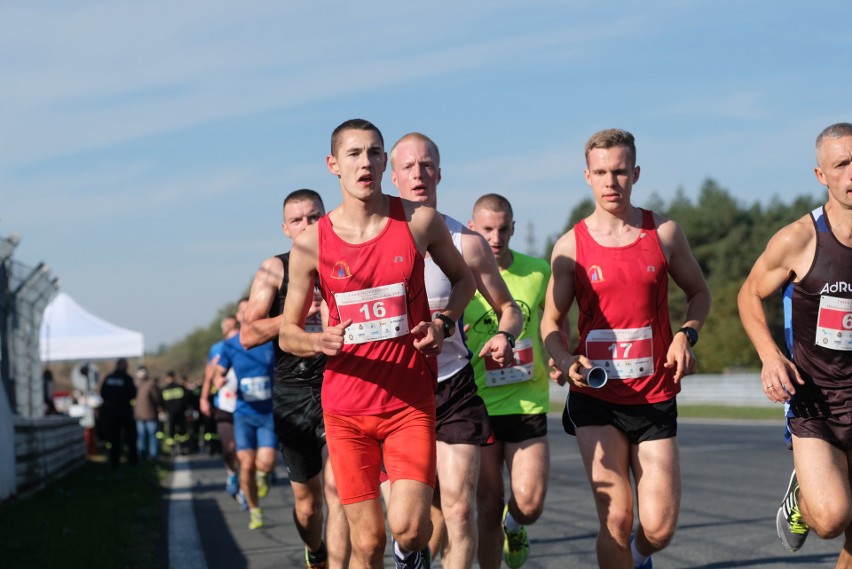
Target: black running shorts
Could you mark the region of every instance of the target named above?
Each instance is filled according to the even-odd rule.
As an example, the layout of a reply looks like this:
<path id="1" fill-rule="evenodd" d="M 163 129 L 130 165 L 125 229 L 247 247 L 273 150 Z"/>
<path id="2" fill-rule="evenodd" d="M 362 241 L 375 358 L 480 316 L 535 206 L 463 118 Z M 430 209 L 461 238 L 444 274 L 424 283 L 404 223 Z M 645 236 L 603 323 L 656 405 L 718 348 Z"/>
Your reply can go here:
<path id="1" fill-rule="evenodd" d="M 492 442 L 492 429 L 484 402 L 477 393 L 472 366 L 468 364 L 453 376 L 438 383 L 436 394 L 436 440 L 450 444 L 459 444 L 486 445 Z"/>
<path id="2" fill-rule="evenodd" d="M 492 428 L 494 432 L 494 438 L 498 441 L 512 443 L 520 443 L 529 440 L 546 436 L 547 434 L 547 418 L 546 414 L 511 414 L 509 415 L 494 415 L 489 417 L 491 421 Z"/>
<path id="3" fill-rule="evenodd" d="M 323 465 L 322 449 L 325 444 L 325 429 L 321 404 L 321 386 L 302 385 L 294 386 L 276 383 L 274 387 L 273 414 L 276 434 L 279 440 L 279 446 L 291 481 L 303 484 L 321 472 Z"/>
<path id="4" fill-rule="evenodd" d="M 833 414 L 825 416 L 801 417 L 792 417 L 787 420 L 791 431 L 796 437 L 805 438 L 816 438 L 825 441 L 846 454 L 852 453 L 852 412 Z"/>
<path id="5" fill-rule="evenodd" d="M 646 441 L 670 438 L 677 436 L 677 410 L 676 399 L 654 404 L 624 405 L 613 404 L 591 396 L 576 392 L 570 392 L 562 418 L 564 430 L 571 435 L 576 435 L 576 427 L 611 425 L 625 434 L 629 442 L 634 445 Z"/>

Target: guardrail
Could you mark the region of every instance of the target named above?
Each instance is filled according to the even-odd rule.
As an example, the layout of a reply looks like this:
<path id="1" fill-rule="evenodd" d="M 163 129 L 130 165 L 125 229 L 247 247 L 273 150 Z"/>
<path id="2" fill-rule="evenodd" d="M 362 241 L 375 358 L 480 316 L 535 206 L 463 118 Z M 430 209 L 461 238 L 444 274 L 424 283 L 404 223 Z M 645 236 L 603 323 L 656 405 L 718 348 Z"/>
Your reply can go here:
<path id="1" fill-rule="evenodd" d="M 15 469 L 17 492 L 19 497 L 33 493 L 54 479 L 60 477 L 83 464 L 86 458 L 83 428 L 79 425 L 79 419 L 60 415 L 53 415 L 40 418 L 30 419 L 15 416 L 14 423 Z"/>
<path id="2" fill-rule="evenodd" d="M 699 374 L 688 376 L 682 380 L 682 390 L 677 399 L 679 404 L 686 405 L 695 405 L 702 404 L 759 407 L 777 405 L 765 397 L 762 391 L 760 373 L 732 373 L 730 374 Z M 552 401 L 564 401 L 568 393 L 568 387 L 557 385 L 551 381 L 550 396 Z M 784 415 L 779 406 L 779 417 Z"/>

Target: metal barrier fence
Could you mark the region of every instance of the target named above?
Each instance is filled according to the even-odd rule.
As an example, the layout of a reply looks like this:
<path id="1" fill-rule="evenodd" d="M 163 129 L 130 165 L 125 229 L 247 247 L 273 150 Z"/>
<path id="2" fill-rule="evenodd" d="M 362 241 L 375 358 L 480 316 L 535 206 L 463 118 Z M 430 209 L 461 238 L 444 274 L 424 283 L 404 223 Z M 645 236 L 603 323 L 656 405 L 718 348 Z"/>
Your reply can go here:
<path id="1" fill-rule="evenodd" d="M 682 390 L 677 399 L 680 405 L 720 405 L 758 407 L 769 407 L 777 405 L 766 398 L 762 391 L 760 373 L 732 373 L 730 374 L 698 374 L 687 377 L 682 380 Z M 568 393 L 567 385 L 561 387 L 551 382 L 550 399 L 555 402 L 560 401 L 564 403 Z M 779 405 L 779 418 L 784 416 Z"/>
<path id="2" fill-rule="evenodd" d="M 40 327 L 44 309 L 58 290 L 58 280 L 43 262 L 33 267 L 13 260 L 12 255 L 19 241 L 17 236 L 12 236 L 0 238 L 0 502 L 13 495 L 33 491 L 52 479 L 81 464 L 85 459 L 83 432 L 77 420 L 66 417 L 43 418 L 45 411 L 45 397 L 39 349 Z"/>
<path id="3" fill-rule="evenodd" d="M 0 237 L 0 376 L 13 412 L 24 417 L 40 417 L 44 415 L 44 383 L 42 379 L 42 367 L 39 355 L 39 332 L 44 309 L 58 290 L 58 278 L 51 276 L 49 269 L 43 262 L 32 268 L 11 258 L 20 238 L 14 236 Z"/>
<path id="4" fill-rule="evenodd" d="M 15 418 L 15 447 L 16 483 L 18 496 L 25 496 L 38 490 L 51 480 L 62 476 L 85 462 L 86 454 L 83 429 L 76 418 L 59 415 L 53 415 L 45 417 L 31 419 Z"/>

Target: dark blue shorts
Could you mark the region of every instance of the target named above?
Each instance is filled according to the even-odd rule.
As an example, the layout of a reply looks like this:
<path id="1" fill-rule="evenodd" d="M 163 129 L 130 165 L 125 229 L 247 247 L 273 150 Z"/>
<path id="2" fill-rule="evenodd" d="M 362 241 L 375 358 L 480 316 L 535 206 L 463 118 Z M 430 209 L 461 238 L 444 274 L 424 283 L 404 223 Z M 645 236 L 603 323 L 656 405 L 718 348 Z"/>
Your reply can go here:
<path id="1" fill-rule="evenodd" d="M 246 450 L 256 450 L 259 448 L 277 448 L 278 442 L 274 429 L 273 418 L 272 413 L 257 415 L 252 414 L 240 415 L 235 414 L 233 418 L 234 428 L 234 434 L 237 451 Z"/>

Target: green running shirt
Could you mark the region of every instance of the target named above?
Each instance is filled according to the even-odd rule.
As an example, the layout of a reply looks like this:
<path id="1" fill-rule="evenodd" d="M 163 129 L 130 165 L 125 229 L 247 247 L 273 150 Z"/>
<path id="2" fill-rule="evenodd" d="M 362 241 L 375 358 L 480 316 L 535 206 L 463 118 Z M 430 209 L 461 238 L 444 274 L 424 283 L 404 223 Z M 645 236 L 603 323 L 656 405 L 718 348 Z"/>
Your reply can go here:
<path id="1" fill-rule="evenodd" d="M 532 360 L 531 365 L 521 366 L 511 370 L 497 370 L 487 374 L 485 362 L 478 355 L 487 340 L 497 332 L 498 322 L 495 312 L 478 291 L 466 309 L 464 315 L 464 323 L 471 325 L 467 335 L 467 344 L 473 355 L 471 361 L 474 370 L 478 393 L 485 402 L 489 416 L 520 414 L 540 414 L 549 412 L 549 377 L 546 365 L 547 361 L 540 337 L 540 319 L 551 271 L 547 260 L 522 254 L 512 250 L 513 263 L 507 270 L 501 271 L 501 275 L 525 317 L 523 330 L 516 340 L 516 360 L 522 363 Z"/>

